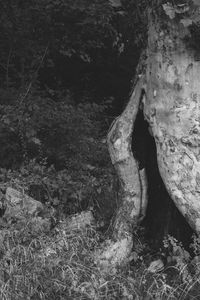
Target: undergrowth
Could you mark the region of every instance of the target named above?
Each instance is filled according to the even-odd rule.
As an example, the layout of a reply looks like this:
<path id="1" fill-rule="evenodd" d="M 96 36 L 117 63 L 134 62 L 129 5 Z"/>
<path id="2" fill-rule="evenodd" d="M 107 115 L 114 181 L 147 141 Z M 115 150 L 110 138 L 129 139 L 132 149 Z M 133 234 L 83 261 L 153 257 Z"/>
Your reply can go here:
<path id="1" fill-rule="evenodd" d="M 78 226 L 72 227 L 70 222 L 62 221 L 52 230 L 47 233 L 31 235 L 30 230 L 24 230 L 28 228 L 30 220 L 25 220 L 16 226 L 15 223 L 8 228 L 1 224 L 0 245 L 0 299 L 5 300 L 36 300 L 43 299 L 47 300 L 72 299 L 93 299 L 97 300 L 106 299 L 110 300 L 113 299 L 150 299 L 199 299 L 199 256 L 196 251 L 195 257 L 191 258 L 189 254 L 187 255 L 181 244 L 172 237 L 168 237 L 164 243 L 165 247 L 169 249 L 168 256 L 168 260 L 171 259 L 162 271 L 153 274 L 149 272 L 148 267 L 149 262 L 152 258 L 149 254 L 146 258 L 144 252 L 148 253 L 146 246 L 142 240 L 138 240 L 138 244 L 133 253 L 133 260 L 130 265 L 120 269 L 114 269 L 110 274 L 106 274 L 94 264 L 94 253 L 98 248 L 102 239 L 101 235 L 96 229 L 94 225 L 90 225 L 83 228 Z M 197 246 L 199 252 L 199 239 L 195 238 L 192 246 L 197 252 Z"/>
<path id="2" fill-rule="evenodd" d="M 1 247 L 2 258 L 0 262 L 1 267 L 0 278 L 0 297 L 2 300 L 7 299 L 15 300 L 28 299 L 118 299 L 115 297 L 121 297 L 121 299 L 134 299 L 131 292 L 134 282 L 131 277 L 127 278 L 123 272 L 103 276 L 101 272 L 94 263 L 93 255 L 94 251 L 98 246 L 100 237 L 94 227 L 90 226 L 83 229 L 73 228 L 68 224 L 63 221 L 48 235 L 41 235 L 31 239 L 27 235 L 27 231 L 12 228 L 8 230 L 4 229 L 1 233 L 2 242 Z"/>
<path id="3" fill-rule="evenodd" d="M 75 299 L 112 300 L 149 300 L 200 299 L 199 291 L 200 285 L 200 241 L 198 237 L 194 237 L 190 251 L 186 251 L 181 243 L 171 236 L 164 238 L 163 249 L 156 254 L 160 259 L 155 258 L 141 233 L 135 233 L 135 243 L 130 264 L 120 269 L 114 269 L 109 274 L 103 272 L 95 263 L 95 253 L 105 239 L 105 232 L 118 205 L 117 200 L 118 184 L 111 165 L 106 145 L 105 136 L 108 129 L 106 124 L 107 118 L 105 114 L 109 104 L 99 105 L 92 103 L 81 103 L 77 104 L 63 96 L 62 101 L 55 101 L 46 97 L 42 98 L 35 92 L 26 99 L 26 105 L 17 109 L 17 115 L 15 105 L 1 105 L 1 136 L 3 143 L 1 155 L 0 184 L 0 213 L 3 214 L 6 189 L 11 187 L 34 198 L 43 203 L 46 211 L 45 217 L 25 218 L 14 222 L 6 223 L 0 217 L 0 300 L 71 300 Z M 85 210 L 92 211 L 97 224 L 73 228 L 67 220 L 70 215 L 79 214 Z M 149 268 L 150 263 L 157 260 L 162 267 L 153 273 Z M 48 221 L 51 215 L 55 220 Z M 13 138 L 8 144 L 11 134 Z"/>

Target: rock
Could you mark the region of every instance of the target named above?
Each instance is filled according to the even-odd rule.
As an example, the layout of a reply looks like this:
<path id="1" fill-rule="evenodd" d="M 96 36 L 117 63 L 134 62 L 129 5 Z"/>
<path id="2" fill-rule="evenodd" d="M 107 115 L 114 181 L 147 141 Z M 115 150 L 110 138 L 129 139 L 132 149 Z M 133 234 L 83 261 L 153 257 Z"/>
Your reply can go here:
<path id="1" fill-rule="evenodd" d="M 84 211 L 79 214 L 76 214 L 65 219 L 64 221 L 60 222 L 59 227 L 60 229 L 68 231 L 76 231 L 83 230 L 87 227 L 94 226 L 95 222 L 93 215 L 91 211 Z"/>
<path id="2" fill-rule="evenodd" d="M 159 260 L 152 261 L 149 266 L 147 270 L 152 273 L 156 273 L 162 271 L 164 268 L 164 264 L 162 260 L 161 259 L 157 259 Z"/>
<path id="3" fill-rule="evenodd" d="M 39 212 L 41 212 L 44 208 L 42 203 L 25 194 L 20 192 L 15 189 L 8 187 L 6 191 L 5 199 L 6 205 L 6 209 L 5 211 L 4 218 L 8 219 L 13 218 L 17 219 L 21 219 L 28 215 L 31 216 L 37 216 Z"/>

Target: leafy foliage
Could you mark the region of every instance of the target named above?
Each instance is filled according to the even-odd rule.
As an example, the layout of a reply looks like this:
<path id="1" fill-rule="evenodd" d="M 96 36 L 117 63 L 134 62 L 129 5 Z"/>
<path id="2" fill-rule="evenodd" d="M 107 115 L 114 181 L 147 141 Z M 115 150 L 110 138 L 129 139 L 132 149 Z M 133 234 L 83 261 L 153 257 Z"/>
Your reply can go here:
<path id="1" fill-rule="evenodd" d="M 92 6 L 87 0 L 77 1 L 64 1 L 60 0 L 54 1 L 50 0 L 25 2 L 27 1 L 11 1 L 5 3 L 1 0 L 2 14 L 0 20 L 1 44 L 1 66 L 6 76 L 2 79 L 8 88 L 12 84 L 23 87 L 34 75 L 43 54 L 45 48 L 48 49 L 46 56 L 46 63 L 53 66 L 55 62 L 55 56 L 60 54 L 65 57 L 77 56 L 84 61 L 89 62 L 92 60 L 93 56 L 92 52 L 98 49 L 105 48 L 106 44 L 112 42 L 117 34 L 115 29 L 112 25 L 111 20 L 114 12 L 109 2 L 104 0 L 98 1 L 94 1 Z"/>
<path id="2" fill-rule="evenodd" d="M 7 186 L 28 194 L 44 204 L 48 217 L 53 215 L 52 229 L 47 225 L 41 216 L 7 224 L 0 218 L 0 298 L 13 300 L 32 299 L 115 299 L 182 299 L 199 287 L 199 239 L 196 238 L 191 246 L 194 253 L 194 259 L 174 237 L 169 237 L 164 241 L 165 249 L 168 253 L 165 270 L 152 275 L 148 270 L 149 263 L 153 259 L 147 244 L 135 232 L 136 240 L 133 251 L 131 266 L 120 270 L 116 269 L 112 274 L 104 275 L 95 264 L 93 255 L 104 237 L 100 232 L 105 232 L 118 205 L 117 201 L 118 183 L 114 175 L 107 151 L 105 135 L 113 117 L 110 112 L 114 101 L 124 101 L 125 95 L 120 90 L 127 90 L 140 52 L 147 40 L 147 1 L 129 0 L 93 0 L 42 0 L 30 1 L 12 0 L 6 1 L 0 0 L 2 11 L 0 18 L 0 67 L 2 71 L 0 75 L 0 137 L 1 141 L 0 162 L 0 198 L 2 206 Z M 97 225 L 75 230 L 65 223 L 66 217 L 87 209 L 92 211 L 97 221 Z M 152 9 L 157 5 L 162 8 L 161 1 L 151 1 Z M 164 8 L 169 15 L 173 12 L 170 4 Z M 190 25 L 191 21 L 185 20 L 184 25 Z"/>
<path id="3" fill-rule="evenodd" d="M 54 89 L 66 88 L 79 95 L 85 93 L 95 94 L 95 98 L 101 99 L 102 95 L 116 96 L 124 90 L 124 95 L 128 95 L 129 83 L 134 73 L 134 68 L 137 63 L 141 46 L 145 43 L 145 1 L 123 1 L 120 6 L 106 0 L 94 1 L 92 5 L 88 0 L 70 1 L 56 0 L 30 1 L 32 2 L 10 0 L 9 2 L 0 1 L 2 9 L 0 20 L 0 51 L 1 55 L 0 64 L 1 71 L 0 80 L 0 86 L 4 89 L 9 90 L 14 87 L 18 89 L 18 93 L 25 94 L 30 82 L 35 82 L 39 79 L 38 83 L 40 87 Z"/>
<path id="4" fill-rule="evenodd" d="M 116 184 L 105 142 L 105 130 L 107 126 L 100 119 L 107 105 L 104 106 L 90 103 L 76 105 L 59 102 L 54 102 L 49 99 L 43 99 L 35 96 L 29 100 L 27 107 L 27 112 L 23 114 L 22 122 L 19 124 L 19 115 L 16 115 L 15 107 L 11 106 L 2 106 L 2 121 L 4 128 L 4 137 L 8 140 L 10 132 L 15 134 L 15 141 L 11 140 L 9 144 L 5 144 L 5 149 L 2 145 L 2 162 L 6 157 L 6 164 L 18 158 L 18 163 L 23 161 L 23 157 L 20 159 L 20 154 L 24 152 L 27 163 L 12 171 L 1 168 L 1 189 L 4 194 L 7 186 L 11 186 L 21 191 L 27 192 L 41 202 L 47 202 L 51 205 L 55 206 L 61 212 L 65 214 L 70 214 L 91 207 L 95 207 L 98 214 L 103 216 L 104 221 L 107 222 L 113 213 L 115 193 L 113 191 Z M 17 146 L 19 150 L 17 158 L 16 153 Z M 23 140 L 21 145 L 21 131 Z M 31 156 L 35 158 L 30 160 Z M 102 212 L 107 208 L 105 213 Z"/>
<path id="5" fill-rule="evenodd" d="M 54 158 L 55 165 L 57 159 L 60 168 L 64 168 L 66 161 L 69 161 L 69 156 L 73 159 L 78 158 L 81 148 L 82 154 L 82 162 L 86 162 L 90 161 L 91 151 L 92 146 L 96 156 L 104 145 L 97 141 L 102 139 L 105 134 L 107 126 L 106 115 L 102 120 L 102 115 L 104 116 L 109 103 L 100 105 L 93 103 L 82 103 L 75 105 L 69 96 L 60 96 L 61 100 L 52 99 L 48 97 L 41 97 L 37 91 L 35 94 L 30 94 L 24 103 L 19 104 L 14 102 L 9 105 L 1 105 L 1 125 L 2 135 L 6 137 L 7 133 L 7 140 L 11 134 L 15 137 L 12 145 L 12 138 L 9 144 L 5 142 L 6 154 L 2 148 L 1 157 L 3 163 L 5 154 L 7 158 L 7 163 L 9 166 L 9 157 L 8 153 L 14 150 L 16 156 L 16 149 L 21 149 L 29 157 L 35 157 L 39 159 L 38 155 L 43 155 L 43 157 Z M 43 154 L 38 152 L 43 150 Z M 102 123 L 104 118 L 105 125 Z"/>

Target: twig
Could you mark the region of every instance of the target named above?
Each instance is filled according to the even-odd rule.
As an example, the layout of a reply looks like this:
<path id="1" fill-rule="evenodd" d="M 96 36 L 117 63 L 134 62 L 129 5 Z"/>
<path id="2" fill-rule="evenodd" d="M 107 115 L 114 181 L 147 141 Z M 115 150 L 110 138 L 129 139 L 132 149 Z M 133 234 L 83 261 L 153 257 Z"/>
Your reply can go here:
<path id="1" fill-rule="evenodd" d="M 46 47 L 44 52 L 41 58 L 41 60 L 38 66 L 38 67 L 32 76 L 32 78 L 26 90 L 25 94 L 21 95 L 21 101 L 20 98 L 18 100 L 18 102 L 17 100 L 19 106 L 21 106 L 23 102 L 26 98 L 30 91 L 33 83 L 34 81 L 35 75 L 37 74 L 41 67 L 47 52 L 49 45 L 49 43 Z"/>
<path id="2" fill-rule="evenodd" d="M 12 54 L 12 46 L 9 51 L 8 58 L 7 58 L 6 73 L 6 86 L 8 90 L 9 80 L 9 67 L 10 61 Z"/>

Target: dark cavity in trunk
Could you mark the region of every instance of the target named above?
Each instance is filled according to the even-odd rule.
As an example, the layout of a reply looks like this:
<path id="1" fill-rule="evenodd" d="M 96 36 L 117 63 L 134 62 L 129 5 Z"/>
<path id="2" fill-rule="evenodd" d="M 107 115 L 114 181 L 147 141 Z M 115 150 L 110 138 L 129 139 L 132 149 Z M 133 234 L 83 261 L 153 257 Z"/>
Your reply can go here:
<path id="1" fill-rule="evenodd" d="M 165 187 L 159 172 L 156 154 L 156 146 L 154 140 L 149 131 L 147 121 L 145 121 L 142 110 L 139 110 L 135 124 L 133 135 L 132 147 L 134 156 L 136 157 L 139 163 L 139 168 L 141 169 L 145 167 L 147 173 L 148 183 L 148 204 L 146 216 L 142 223 L 145 229 L 145 233 L 147 238 L 156 248 L 161 246 L 164 236 L 169 234 L 173 236 L 183 243 L 184 246 L 188 247 L 190 242 L 193 231 L 185 219 L 178 210 L 169 195 Z"/>

